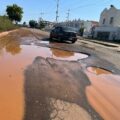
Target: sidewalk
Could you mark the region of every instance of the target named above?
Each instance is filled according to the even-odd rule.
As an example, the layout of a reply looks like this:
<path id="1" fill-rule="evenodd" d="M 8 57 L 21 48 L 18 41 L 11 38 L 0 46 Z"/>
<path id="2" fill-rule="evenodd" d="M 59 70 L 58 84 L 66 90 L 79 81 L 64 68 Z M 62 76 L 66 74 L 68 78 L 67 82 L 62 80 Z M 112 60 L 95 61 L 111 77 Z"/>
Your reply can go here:
<path id="1" fill-rule="evenodd" d="M 104 41 L 100 40 L 102 41 L 98 40 L 85 38 L 78 36 L 78 39 L 87 41 L 99 44 L 110 47 L 120 47 L 120 43 L 115 43 L 111 41 Z"/>

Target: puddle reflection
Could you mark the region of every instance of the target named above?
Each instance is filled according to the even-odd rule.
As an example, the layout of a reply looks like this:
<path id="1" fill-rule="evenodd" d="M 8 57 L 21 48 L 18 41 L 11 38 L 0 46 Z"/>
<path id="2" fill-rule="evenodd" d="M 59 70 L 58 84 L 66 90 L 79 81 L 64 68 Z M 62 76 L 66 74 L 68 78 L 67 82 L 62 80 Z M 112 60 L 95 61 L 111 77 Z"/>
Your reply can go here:
<path id="1" fill-rule="evenodd" d="M 67 51 L 59 50 L 60 49 L 55 49 L 51 48 L 52 58 L 59 60 L 63 60 L 72 61 L 76 61 L 80 59 L 83 59 L 88 57 L 88 55 L 80 53 L 76 53 Z"/>
<path id="2" fill-rule="evenodd" d="M 0 54 L 1 52 L 1 55 L 4 48 L 7 52 L 12 54 L 13 55 L 17 54 L 21 52 L 20 44 L 14 37 L 10 36 L 9 37 L 7 36 L 0 39 Z"/>

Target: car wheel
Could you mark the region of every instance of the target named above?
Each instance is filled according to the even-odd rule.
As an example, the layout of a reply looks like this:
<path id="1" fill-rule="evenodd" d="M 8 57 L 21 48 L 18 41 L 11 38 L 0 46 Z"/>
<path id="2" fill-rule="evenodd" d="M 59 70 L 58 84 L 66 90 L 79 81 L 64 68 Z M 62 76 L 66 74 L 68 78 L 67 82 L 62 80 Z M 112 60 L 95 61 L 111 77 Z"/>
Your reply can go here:
<path id="1" fill-rule="evenodd" d="M 50 41 L 51 40 L 54 38 L 50 37 Z"/>
<path id="2" fill-rule="evenodd" d="M 76 41 L 77 40 L 73 40 L 72 43 L 75 43 Z"/>
<path id="3" fill-rule="evenodd" d="M 50 42 L 51 40 L 52 42 L 53 38 L 50 34 Z"/>
<path id="4" fill-rule="evenodd" d="M 58 37 L 58 41 L 62 42 L 62 41 L 61 37 Z"/>
<path id="5" fill-rule="evenodd" d="M 51 40 L 54 38 L 50 37 L 50 41 Z"/>
<path id="6" fill-rule="evenodd" d="M 61 41 L 61 38 L 59 37 L 58 36 L 58 40 Z"/>
<path id="7" fill-rule="evenodd" d="M 60 42 L 63 42 L 63 39 L 61 39 Z"/>

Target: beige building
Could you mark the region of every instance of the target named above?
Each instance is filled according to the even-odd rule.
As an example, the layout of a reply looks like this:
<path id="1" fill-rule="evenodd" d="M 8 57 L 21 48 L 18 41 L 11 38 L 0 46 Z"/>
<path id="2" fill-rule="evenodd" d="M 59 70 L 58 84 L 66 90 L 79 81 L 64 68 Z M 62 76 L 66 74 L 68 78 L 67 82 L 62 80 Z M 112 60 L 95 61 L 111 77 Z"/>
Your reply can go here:
<path id="1" fill-rule="evenodd" d="M 99 23 L 99 27 L 97 27 L 95 28 L 94 37 L 99 39 L 114 40 L 120 40 L 120 9 L 118 9 L 112 5 L 111 5 L 109 9 L 105 8 L 101 14 Z"/>

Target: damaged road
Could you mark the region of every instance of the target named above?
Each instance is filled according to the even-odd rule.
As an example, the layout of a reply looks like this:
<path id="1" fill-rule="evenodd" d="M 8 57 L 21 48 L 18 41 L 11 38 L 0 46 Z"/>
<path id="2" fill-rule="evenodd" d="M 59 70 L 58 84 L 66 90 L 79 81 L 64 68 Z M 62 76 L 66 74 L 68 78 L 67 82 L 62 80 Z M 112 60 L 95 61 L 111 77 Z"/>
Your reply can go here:
<path id="1" fill-rule="evenodd" d="M 98 117 L 94 110 L 90 107 L 87 101 L 85 93 L 85 89 L 90 83 L 86 75 L 82 72 L 80 64 L 76 62 L 70 62 L 57 61 L 53 59 L 46 59 L 39 57 L 37 57 L 33 63 L 33 64 L 29 66 L 25 72 L 25 83 L 26 109 L 25 120 L 27 119 L 31 120 L 40 118 L 43 119 L 50 119 L 52 113 L 53 115 L 53 112 L 58 111 L 58 113 L 56 113 L 54 118 L 55 120 L 60 119 L 66 119 L 64 120 L 73 119 L 84 118 L 88 120 L 94 119 Z M 58 108 L 54 109 L 54 105 L 51 105 L 51 99 L 55 99 L 53 100 L 56 101 L 67 102 L 67 104 L 70 104 L 65 113 L 64 110 L 64 106 L 63 104 L 63 110 L 59 111 L 59 107 L 62 107 L 61 105 L 59 106 L 60 103 L 58 103 Z M 78 108 L 76 105 L 76 111 L 72 110 L 72 108 L 75 104 L 79 106 Z M 70 110 L 72 115 L 69 114 Z M 45 73 L 45 71 L 50 71 Z M 34 101 L 38 101 L 37 103 Z M 36 116 L 33 115 L 36 114 Z"/>
<path id="2" fill-rule="evenodd" d="M 0 118 L 3 120 L 68 120 L 120 120 L 119 112 L 120 113 L 120 73 L 120 63 L 119 54 L 112 49 L 108 49 L 104 47 L 97 45 L 97 47 L 87 43 L 87 46 L 79 41 L 74 44 L 54 42 L 50 42 L 48 38 L 49 34 L 48 33 L 33 29 L 20 29 L 16 31 L 5 36 L 0 38 L 0 90 L 0 99 L 1 97 L 0 106 Z M 111 55 L 112 53 L 114 57 L 114 60 Z"/>

